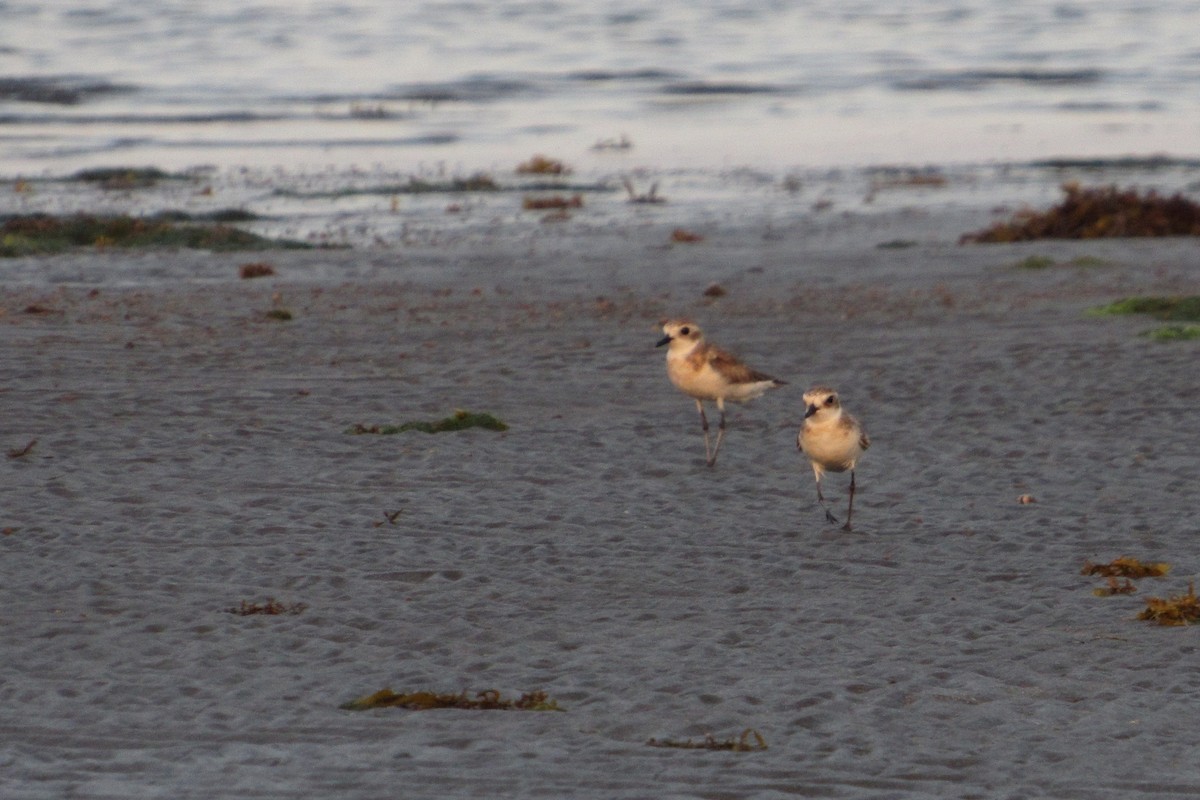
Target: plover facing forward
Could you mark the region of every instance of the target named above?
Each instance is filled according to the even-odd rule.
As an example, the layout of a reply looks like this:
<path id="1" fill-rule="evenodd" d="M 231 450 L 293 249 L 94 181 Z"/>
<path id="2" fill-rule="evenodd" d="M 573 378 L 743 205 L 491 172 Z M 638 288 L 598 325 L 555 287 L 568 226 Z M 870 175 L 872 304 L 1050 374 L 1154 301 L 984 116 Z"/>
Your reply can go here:
<path id="1" fill-rule="evenodd" d="M 706 448 L 706 462 L 709 467 L 714 466 L 725 432 L 725 401 L 744 402 L 758 397 L 768 390 L 786 384 L 774 377 L 751 369 L 733 355 L 707 342 L 700 327 L 689 319 L 675 319 L 662 322 L 664 335 L 656 346 L 669 345 L 666 358 L 668 377 L 678 389 L 694 399 L 700 415 Z M 716 443 L 710 449 L 709 428 L 703 401 L 714 401 L 720 413 Z"/>
<path id="2" fill-rule="evenodd" d="M 819 501 L 829 521 L 836 524 L 837 520 L 827 507 L 821 489 L 822 476 L 826 472 L 850 472 L 849 498 L 846 522 L 842 529 L 850 532 L 855 486 L 855 469 L 857 461 L 870 446 L 869 438 L 857 420 L 843 409 L 837 392 L 829 387 L 816 386 L 803 395 L 806 406 L 805 419 L 797 438 L 797 446 L 810 460 L 815 476 Z"/>

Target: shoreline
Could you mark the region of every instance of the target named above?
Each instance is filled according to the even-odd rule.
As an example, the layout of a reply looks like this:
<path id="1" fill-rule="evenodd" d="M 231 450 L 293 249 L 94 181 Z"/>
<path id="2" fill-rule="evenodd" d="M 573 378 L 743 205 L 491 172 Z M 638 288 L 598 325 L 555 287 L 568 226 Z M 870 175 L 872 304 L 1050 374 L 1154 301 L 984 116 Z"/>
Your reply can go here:
<path id="1" fill-rule="evenodd" d="M 881 228 L 876 243 L 952 240 L 1024 208 L 1045 208 L 1061 201 L 1063 185 L 1139 187 L 1165 194 L 1193 194 L 1200 185 L 1200 160 L 1151 157 L 1093 161 L 1085 158 L 1054 161 L 852 168 L 698 169 L 676 170 L 631 165 L 581 168 L 567 159 L 568 175 L 521 175 L 518 161 L 490 168 L 418 167 L 412 170 L 384 168 L 298 172 L 234 169 L 171 173 L 130 185 L 71 179 L 70 175 L 46 179 L 1 178 L 13 187 L 0 215 L 80 213 L 143 216 L 180 213 L 197 220 L 232 213 L 244 218 L 233 225 L 259 235 L 368 252 L 409 250 L 465 243 L 481 248 L 509 238 L 526 238 L 532 247 L 548 241 L 603 236 L 614 230 L 661 228 L 664 247 L 675 227 L 707 237 L 758 225 L 768 239 L 778 230 L 803 229 L 817 235 L 840 235 L 844 221 Z M 557 198 L 578 205 L 549 211 L 526 208 L 526 201 Z M 661 203 L 632 203 L 623 183 L 642 196 L 654 191 Z M 920 218 L 924 216 L 953 217 L 943 225 Z M 951 222 L 962 228 L 950 235 Z"/>

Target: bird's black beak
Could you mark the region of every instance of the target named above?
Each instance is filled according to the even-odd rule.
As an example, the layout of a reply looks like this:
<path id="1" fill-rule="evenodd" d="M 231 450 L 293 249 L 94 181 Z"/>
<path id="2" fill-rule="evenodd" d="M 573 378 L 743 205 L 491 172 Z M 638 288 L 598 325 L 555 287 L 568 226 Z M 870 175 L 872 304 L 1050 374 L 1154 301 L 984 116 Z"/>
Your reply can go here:
<path id="1" fill-rule="evenodd" d="M 667 335 L 657 342 L 656 347 L 660 347 L 667 344 L 672 341 L 672 337 L 669 335 Z"/>
<path id="2" fill-rule="evenodd" d="M 817 413 L 819 407 L 814 404 L 810 404 L 806 410 L 805 417 L 806 419 Z"/>

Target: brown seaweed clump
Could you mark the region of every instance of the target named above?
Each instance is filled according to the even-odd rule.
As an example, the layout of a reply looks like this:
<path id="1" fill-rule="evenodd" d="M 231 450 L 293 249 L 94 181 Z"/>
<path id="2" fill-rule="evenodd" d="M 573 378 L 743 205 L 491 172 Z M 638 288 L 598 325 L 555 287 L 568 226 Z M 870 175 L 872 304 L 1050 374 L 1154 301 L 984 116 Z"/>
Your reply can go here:
<path id="1" fill-rule="evenodd" d="M 242 600 L 239 606 L 226 609 L 227 613 L 241 616 L 264 615 L 274 616 L 287 614 L 294 615 L 302 613 L 308 606 L 303 603 L 296 603 L 289 605 L 280 602 L 272 598 L 268 598 L 264 604 L 253 603 Z"/>
<path id="2" fill-rule="evenodd" d="M 1107 597 L 1119 595 L 1133 594 L 1137 592 L 1137 587 L 1127 577 L 1122 584 L 1116 577 L 1107 577 L 1107 585 L 1093 589 L 1093 595 L 1100 597 Z"/>
<path id="3" fill-rule="evenodd" d="M 583 207 L 583 198 L 579 193 L 569 197 L 560 196 L 538 197 L 526 197 L 523 201 L 523 209 L 528 210 L 558 210 L 577 209 Z"/>
<path id="4" fill-rule="evenodd" d="M 1171 569 L 1170 564 L 1164 562 L 1152 563 L 1144 563 L 1135 558 L 1127 556 L 1121 556 L 1106 564 L 1095 564 L 1087 560 L 1081 571 L 1081 575 L 1107 577 L 1139 578 L 1152 577 L 1162 577 Z"/>
<path id="5" fill-rule="evenodd" d="M 1168 197 L 1151 190 L 1143 194 L 1134 189 L 1120 189 L 1115 186 L 1084 188 L 1074 182 L 1062 186 L 1066 196 L 1060 204 L 1046 211 L 1023 210 L 1017 213 L 1007 222 L 1001 222 L 981 231 L 963 235 L 959 243 L 1005 243 L 1046 239 L 1088 239 L 1125 237 L 1200 236 L 1200 205 L 1178 193 Z"/>
<path id="6" fill-rule="evenodd" d="M 358 435 L 369 434 L 392 435 L 413 430 L 428 433 L 436 433 L 463 430 L 474 427 L 478 427 L 495 431 L 508 431 L 507 424 L 490 414 L 484 413 L 474 413 L 458 409 L 453 415 L 435 422 L 417 421 L 410 421 L 400 425 L 365 425 L 359 422 L 347 429 L 346 433 Z"/>
<path id="7" fill-rule="evenodd" d="M 273 276 L 276 275 L 276 270 L 270 263 L 264 262 L 251 262 L 240 265 L 239 270 L 240 279 L 250 279 Z"/>
<path id="8" fill-rule="evenodd" d="M 1146 599 L 1147 608 L 1138 615 L 1138 619 L 1156 621 L 1161 625 L 1174 626 L 1181 626 L 1200 621 L 1200 598 L 1197 598 L 1193 584 L 1189 583 L 1188 593 L 1184 595 L 1174 596 L 1164 599 L 1153 597 Z"/>
<path id="9" fill-rule="evenodd" d="M 561 160 L 550 158 L 539 154 L 533 156 L 529 161 L 519 164 L 516 169 L 517 174 L 552 175 L 560 176 L 570 174 L 571 170 Z"/>
<path id="10" fill-rule="evenodd" d="M 448 709 L 495 710 L 562 711 L 557 702 L 549 698 L 545 692 L 540 691 L 522 694 L 517 700 L 504 699 L 497 690 L 484 690 L 471 697 L 465 692 L 457 693 L 438 693 L 426 691 L 407 693 L 397 693 L 388 688 L 343 704 L 338 708 L 356 711 L 393 707 L 414 710 Z"/>

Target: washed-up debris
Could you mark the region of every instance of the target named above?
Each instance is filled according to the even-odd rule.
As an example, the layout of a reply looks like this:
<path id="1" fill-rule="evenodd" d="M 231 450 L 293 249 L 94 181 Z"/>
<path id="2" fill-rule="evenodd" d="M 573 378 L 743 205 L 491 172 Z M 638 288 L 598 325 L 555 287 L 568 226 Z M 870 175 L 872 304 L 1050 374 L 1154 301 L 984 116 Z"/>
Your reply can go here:
<path id="1" fill-rule="evenodd" d="M 107 190 L 125 190 L 154 187 L 160 182 L 166 180 L 190 180 L 189 176 L 173 175 L 152 167 L 108 167 L 81 170 L 71 176 L 72 180 L 96 184 Z"/>
<path id="2" fill-rule="evenodd" d="M 8 458 L 12 459 L 21 458 L 27 455 L 32 451 L 38 440 L 35 438 L 30 440 L 27 444 L 22 447 L 10 449 L 7 453 Z"/>
<path id="3" fill-rule="evenodd" d="M 343 710 L 361 711 L 382 708 L 402 708 L 410 710 L 454 709 L 485 710 L 564 711 L 561 707 L 543 691 L 525 693 L 515 700 L 505 699 L 497 690 L 487 690 L 479 692 L 472 697 L 465 692 L 455 693 L 438 693 L 427 691 L 398 693 L 386 688 L 372 694 L 360 697 L 339 706 Z"/>
<path id="4" fill-rule="evenodd" d="M 492 415 L 484 413 L 474 413 L 462 410 L 458 410 L 451 416 L 435 422 L 411 421 L 398 425 L 371 425 L 355 424 L 345 432 L 353 434 L 369 434 L 392 435 L 408 431 L 419 431 L 427 433 L 436 433 L 461 430 L 476 427 L 497 431 L 507 431 L 509 426 Z"/>
<path id="5" fill-rule="evenodd" d="M 264 603 L 250 602 L 242 600 L 239 606 L 226 609 L 227 613 L 241 616 L 264 615 L 274 616 L 281 615 L 294 615 L 302 613 L 308 606 L 303 603 L 284 604 L 270 597 Z"/>
<path id="6" fill-rule="evenodd" d="M 1005 243 L 1043 239 L 1086 239 L 1124 237 L 1200 236 L 1200 205 L 1178 193 L 1168 197 L 1151 190 L 1141 194 L 1135 189 L 1119 189 L 1115 186 L 1086 188 L 1072 182 L 1062 186 L 1066 196 L 1060 204 L 1045 211 L 1024 210 L 1016 213 L 1010 220 L 962 237 L 959 243 Z"/>
<path id="7" fill-rule="evenodd" d="M 583 207 L 583 198 L 579 193 L 570 197 L 558 196 L 540 197 L 526 196 L 523 201 L 523 209 L 528 210 L 556 210 L 577 209 Z"/>
<path id="8" fill-rule="evenodd" d="M 239 274 L 242 279 L 252 279 L 256 278 L 274 276 L 276 272 L 275 268 L 270 263 L 264 262 L 252 262 L 240 265 L 239 270 Z"/>
<path id="9" fill-rule="evenodd" d="M 1147 608 L 1138 615 L 1138 619 L 1158 622 L 1160 625 L 1173 626 L 1186 625 L 1200 621 L 1200 598 L 1197 598 L 1193 584 L 1189 582 L 1188 592 L 1184 595 L 1174 596 L 1164 599 L 1153 597 L 1146 599 Z"/>
<path id="10" fill-rule="evenodd" d="M 1127 577 L 1122 584 L 1116 577 L 1111 576 L 1107 578 L 1107 585 L 1093 589 L 1093 595 L 1100 597 L 1106 597 L 1120 595 L 1132 594 L 1137 592 L 1137 587 Z"/>
<path id="11" fill-rule="evenodd" d="M 1162 577 L 1171 569 L 1170 564 L 1164 562 L 1152 563 L 1144 563 L 1135 558 L 1127 556 L 1121 556 L 1106 564 L 1095 564 L 1087 560 L 1081 570 L 1081 575 L 1108 577 L 1140 578 L 1151 577 Z"/>
<path id="12" fill-rule="evenodd" d="M 394 512 L 383 511 L 384 520 L 376 520 L 373 524 L 374 527 L 381 527 L 385 524 L 394 525 L 396 524 L 404 509 L 401 509 Z"/>
<path id="13" fill-rule="evenodd" d="M 529 161 L 519 164 L 516 169 L 517 174 L 556 175 L 567 175 L 572 171 L 562 161 L 544 156 L 539 154 L 532 157 Z"/>
<path id="14" fill-rule="evenodd" d="M 707 734 L 704 739 L 697 742 L 690 739 L 681 741 L 668 739 L 661 740 L 652 738 L 645 743 L 649 746 L 667 748 L 716 750 L 740 752 L 751 751 L 763 751 L 769 749 L 764 738 L 757 730 L 746 728 L 740 736 L 723 740 L 718 740 L 711 734 Z"/>
<path id="15" fill-rule="evenodd" d="M 636 190 L 631 180 L 627 178 L 623 178 L 622 183 L 629 197 L 629 202 L 637 204 L 660 204 L 666 202 L 666 198 L 658 195 L 658 183 L 653 183 L 650 188 L 649 192 L 640 195 Z"/>

